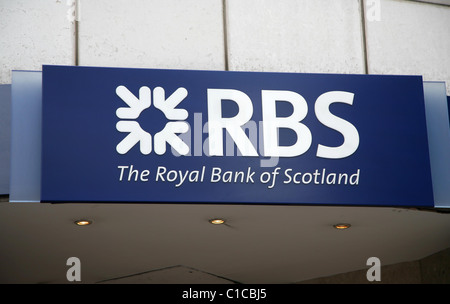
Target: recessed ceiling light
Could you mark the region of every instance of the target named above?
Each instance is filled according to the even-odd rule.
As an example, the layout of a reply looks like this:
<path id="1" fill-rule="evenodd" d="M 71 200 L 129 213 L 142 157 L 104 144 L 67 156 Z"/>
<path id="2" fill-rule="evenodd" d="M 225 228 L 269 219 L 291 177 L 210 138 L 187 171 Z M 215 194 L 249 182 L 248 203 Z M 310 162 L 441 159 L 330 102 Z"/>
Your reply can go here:
<path id="1" fill-rule="evenodd" d="M 340 230 L 344 230 L 350 228 L 351 226 L 351 224 L 345 223 L 341 223 L 333 225 L 333 227 Z"/>
<path id="2" fill-rule="evenodd" d="M 92 221 L 88 220 L 79 220 L 75 221 L 75 224 L 79 226 L 86 226 L 92 224 Z"/>
<path id="3" fill-rule="evenodd" d="M 225 220 L 223 219 L 217 218 L 215 219 L 211 219 L 209 222 L 212 224 L 216 225 L 220 225 L 225 223 Z"/>

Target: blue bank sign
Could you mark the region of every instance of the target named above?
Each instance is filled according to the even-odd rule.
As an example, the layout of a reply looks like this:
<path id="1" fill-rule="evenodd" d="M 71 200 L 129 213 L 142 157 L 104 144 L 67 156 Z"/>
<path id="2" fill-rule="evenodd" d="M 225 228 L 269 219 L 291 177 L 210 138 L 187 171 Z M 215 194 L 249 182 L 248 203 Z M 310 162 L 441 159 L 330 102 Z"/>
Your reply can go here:
<path id="1" fill-rule="evenodd" d="M 391 76 L 198 71 L 81 67 L 43 66 L 42 130 L 42 163 L 41 202 L 163 202 L 352 205 L 389 206 L 433 206 L 433 191 L 430 168 L 422 77 L 416 76 Z"/>

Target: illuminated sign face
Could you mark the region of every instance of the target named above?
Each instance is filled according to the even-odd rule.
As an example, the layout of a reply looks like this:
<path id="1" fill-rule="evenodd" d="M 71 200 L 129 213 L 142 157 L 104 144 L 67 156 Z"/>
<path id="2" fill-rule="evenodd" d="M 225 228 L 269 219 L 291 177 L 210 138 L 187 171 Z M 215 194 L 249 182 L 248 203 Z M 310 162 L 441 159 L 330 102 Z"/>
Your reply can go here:
<path id="1" fill-rule="evenodd" d="M 298 204 L 392 206 L 432 206 L 433 202 L 422 80 L 419 76 L 388 76 L 202 71 L 45 66 L 43 72 L 43 132 L 42 201 L 55 201 L 215 203 Z"/>

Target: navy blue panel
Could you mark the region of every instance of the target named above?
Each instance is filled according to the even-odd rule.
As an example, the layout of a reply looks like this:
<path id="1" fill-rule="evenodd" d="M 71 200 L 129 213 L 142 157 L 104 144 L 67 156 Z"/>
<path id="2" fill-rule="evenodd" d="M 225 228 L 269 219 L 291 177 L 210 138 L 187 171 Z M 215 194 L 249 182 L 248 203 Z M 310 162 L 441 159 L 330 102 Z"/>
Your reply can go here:
<path id="1" fill-rule="evenodd" d="M 43 73 L 43 136 L 42 201 L 115 202 L 173 202 L 351 205 L 387 206 L 433 206 L 433 199 L 425 117 L 422 78 L 418 76 L 389 76 L 204 71 L 44 66 Z M 123 85 L 138 97 L 141 86 L 164 88 L 167 96 L 180 87 L 187 88 L 188 94 L 178 107 L 189 112 L 187 120 L 191 127 L 191 142 L 204 142 L 208 135 L 197 128 L 193 118 L 200 113 L 204 124 L 208 120 L 207 89 L 232 89 L 242 91 L 251 99 L 253 106 L 252 120 L 257 123 L 262 120 L 261 90 L 279 90 L 297 92 L 307 101 L 308 115 L 301 121 L 312 133 L 312 144 L 304 154 L 294 157 L 280 157 L 275 167 L 261 167 L 261 157 L 223 156 L 208 156 L 191 147 L 191 156 L 174 156 L 169 150 L 160 156 L 153 151 L 147 155 L 142 154 L 138 144 L 124 154 L 119 154 L 115 148 L 128 134 L 116 130 L 116 124 L 121 120 L 138 122 L 142 128 L 153 136 L 163 129 L 168 120 L 153 104 L 136 119 L 119 119 L 115 110 L 126 105 L 116 93 L 116 87 Z M 354 93 L 353 105 L 335 103 L 330 106 L 331 113 L 350 123 L 358 130 L 360 141 L 357 151 L 341 160 L 316 157 L 318 144 L 335 147 L 343 143 L 342 134 L 322 124 L 315 115 L 314 106 L 318 96 L 331 91 L 343 91 Z M 296 141 L 296 134 L 291 129 L 280 129 L 280 145 L 289 146 Z M 230 172 L 218 182 L 211 182 L 213 169 L 240 173 L 227 183 Z M 234 103 L 223 101 L 223 116 L 232 117 L 239 111 Z M 290 116 L 292 105 L 280 103 L 277 107 L 277 116 Z M 169 182 L 181 172 L 189 172 L 192 181 L 180 184 L 179 179 Z M 156 180 L 158 167 L 166 169 L 165 181 Z M 136 174 L 128 175 L 131 167 L 142 175 L 142 180 L 134 181 Z M 298 172 L 297 184 L 287 178 Z"/>
<path id="2" fill-rule="evenodd" d="M 11 120 L 11 85 L 6 84 L 4 85 L 0 85 L 0 195 L 10 194 L 9 193 L 10 152 Z"/>
<path id="3" fill-rule="evenodd" d="M 447 96 L 448 110 L 448 115 L 450 118 L 450 96 Z M 450 120 L 449 121 L 450 123 Z"/>

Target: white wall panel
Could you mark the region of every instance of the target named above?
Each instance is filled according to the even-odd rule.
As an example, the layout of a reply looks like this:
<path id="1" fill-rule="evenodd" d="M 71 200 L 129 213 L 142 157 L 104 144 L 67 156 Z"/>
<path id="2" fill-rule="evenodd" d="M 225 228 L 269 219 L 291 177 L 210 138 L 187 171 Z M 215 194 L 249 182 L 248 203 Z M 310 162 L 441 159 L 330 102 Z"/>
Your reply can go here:
<path id="1" fill-rule="evenodd" d="M 425 80 L 434 81 L 445 81 L 447 86 L 447 94 L 450 94 L 450 7 L 425 3 L 397 0 L 382 0 L 380 8 L 380 21 L 367 22 L 368 65 L 370 74 L 400 74 L 423 75 Z"/>
<path id="2" fill-rule="evenodd" d="M 156 68 L 193 69 L 224 69 L 224 46 L 222 4 L 221 0 L 90 0 L 81 2 L 81 14 L 79 23 L 80 51 L 79 55 L 80 65 L 130 67 Z"/>
<path id="3" fill-rule="evenodd" d="M 70 7 L 65 0 L 54 1 L 46 0 L 0 0 L 0 83 L 11 83 L 11 70 L 15 69 L 20 70 L 41 70 L 43 64 L 51 64 L 70 65 L 74 63 L 74 23 L 67 18 Z"/>
<path id="4" fill-rule="evenodd" d="M 229 63 L 231 70 L 269 71 L 322 73 L 364 73 L 364 61 L 363 57 L 360 6 L 358 0 L 285 0 L 281 1 L 271 0 L 227 0 L 227 7 Z"/>

